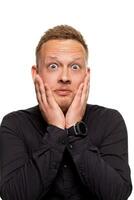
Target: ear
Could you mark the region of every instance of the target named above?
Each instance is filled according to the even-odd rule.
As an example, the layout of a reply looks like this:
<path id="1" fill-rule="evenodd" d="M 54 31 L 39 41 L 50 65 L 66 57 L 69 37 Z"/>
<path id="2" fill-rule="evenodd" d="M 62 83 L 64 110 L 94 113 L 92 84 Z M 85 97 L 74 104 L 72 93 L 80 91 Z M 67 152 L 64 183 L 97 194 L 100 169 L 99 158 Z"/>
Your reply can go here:
<path id="1" fill-rule="evenodd" d="M 38 69 L 36 65 L 33 65 L 31 69 L 31 72 L 33 81 L 34 81 L 36 76 L 38 73 Z"/>

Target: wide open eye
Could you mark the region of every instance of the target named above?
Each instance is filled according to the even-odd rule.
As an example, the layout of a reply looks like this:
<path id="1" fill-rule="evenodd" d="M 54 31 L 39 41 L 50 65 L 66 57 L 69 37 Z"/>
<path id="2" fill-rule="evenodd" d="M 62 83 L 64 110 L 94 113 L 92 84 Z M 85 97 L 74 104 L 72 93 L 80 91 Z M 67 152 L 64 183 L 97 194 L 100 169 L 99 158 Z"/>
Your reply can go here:
<path id="1" fill-rule="evenodd" d="M 80 66 L 78 64 L 74 64 L 70 67 L 74 70 L 76 70 L 80 69 Z"/>
<path id="2" fill-rule="evenodd" d="M 59 66 L 55 63 L 50 64 L 48 67 L 50 70 L 56 70 L 58 67 Z"/>

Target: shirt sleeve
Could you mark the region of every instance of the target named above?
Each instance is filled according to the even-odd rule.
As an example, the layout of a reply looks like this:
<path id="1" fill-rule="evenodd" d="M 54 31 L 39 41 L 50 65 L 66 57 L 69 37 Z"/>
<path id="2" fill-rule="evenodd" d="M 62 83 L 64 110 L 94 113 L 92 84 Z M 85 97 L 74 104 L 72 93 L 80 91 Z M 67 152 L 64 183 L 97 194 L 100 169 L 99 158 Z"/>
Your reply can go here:
<path id="1" fill-rule="evenodd" d="M 14 114 L 8 114 L 3 120 L 0 129 L 0 189 L 0 195 L 3 200 L 34 200 L 39 199 L 46 194 L 49 188 L 57 173 L 62 157 L 64 151 L 65 145 L 61 142 L 65 134 L 64 130 L 54 126 L 49 125 L 44 136 L 42 145 L 30 155 L 28 154 L 26 146 L 24 140 L 20 136 L 19 131 L 20 133 L 19 124 Z"/>
<path id="2" fill-rule="evenodd" d="M 72 148 L 69 150 L 74 162 L 81 179 L 86 188 L 88 195 L 92 194 L 96 199 L 109 200 L 127 200 L 127 199 L 131 192 L 132 188 L 130 176 L 130 169 L 128 163 L 128 153 L 127 132 L 125 123 L 119 112 L 114 110 L 107 113 L 104 122 L 106 128 L 103 135 L 101 139 L 102 140 L 99 146 L 96 146 L 90 141 L 87 142 L 87 138 L 83 138 L 75 141 Z M 102 132 L 101 127 L 98 131 Z"/>

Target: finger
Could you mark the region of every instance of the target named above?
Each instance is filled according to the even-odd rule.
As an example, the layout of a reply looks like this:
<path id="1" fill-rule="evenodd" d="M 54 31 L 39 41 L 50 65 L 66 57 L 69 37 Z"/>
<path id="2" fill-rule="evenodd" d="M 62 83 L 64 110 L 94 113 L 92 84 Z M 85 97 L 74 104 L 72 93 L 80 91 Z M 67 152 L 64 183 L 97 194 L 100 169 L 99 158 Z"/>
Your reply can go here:
<path id="1" fill-rule="evenodd" d="M 46 110 L 46 106 L 45 108 L 44 104 L 42 100 L 41 93 L 40 92 L 38 83 L 37 82 L 35 83 L 36 87 L 36 93 L 37 99 L 41 113 L 43 114 L 43 117 L 45 117 L 45 114 L 44 113 L 48 112 Z"/>
<path id="2" fill-rule="evenodd" d="M 46 96 L 48 103 L 48 104 L 52 106 L 57 104 L 55 100 L 51 90 L 47 83 L 45 83 L 44 87 L 45 85 Z"/>
<path id="3" fill-rule="evenodd" d="M 48 103 L 48 101 L 47 101 L 45 88 L 42 80 L 40 76 L 38 75 L 36 75 L 36 77 L 35 81 L 38 83 L 39 87 L 39 91 L 41 96 L 42 102 L 43 104 L 44 102 L 45 107 Z"/>
<path id="4" fill-rule="evenodd" d="M 87 85 L 86 90 L 86 95 L 85 100 L 87 101 L 89 93 L 90 85 L 90 77 L 88 73 L 87 75 L 87 80 L 86 87 Z"/>
<path id="5" fill-rule="evenodd" d="M 87 102 L 87 98 L 89 93 L 89 85 L 90 79 L 89 78 L 89 74 L 87 74 L 84 81 L 83 91 L 82 92 L 81 101 L 83 104 L 86 100 Z"/>
<path id="6" fill-rule="evenodd" d="M 44 85 L 42 80 L 40 76 L 38 75 L 36 75 L 35 80 L 35 84 L 37 82 L 38 83 L 40 92 L 43 93 L 45 92 Z"/>
<path id="7" fill-rule="evenodd" d="M 75 97 L 78 99 L 79 98 L 81 98 L 82 92 L 84 85 L 82 82 L 79 87 Z"/>
<path id="8" fill-rule="evenodd" d="M 89 94 L 90 88 L 90 84 L 88 84 L 86 97 L 85 100 L 87 102 Z"/>
<path id="9" fill-rule="evenodd" d="M 76 94 L 74 98 L 74 101 L 76 101 L 80 102 L 82 94 L 83 86 L 84 88 L 84 83 L 81 83 Z"/>
<path id="10" fill-rule="evenodd" d="M 37 100 L 40 106 L 41 105 L 42 106 L 43 105 L 41 95 L 39 90 L 39 86 L 38 83 L 35 83 L 35 87 Z"/>

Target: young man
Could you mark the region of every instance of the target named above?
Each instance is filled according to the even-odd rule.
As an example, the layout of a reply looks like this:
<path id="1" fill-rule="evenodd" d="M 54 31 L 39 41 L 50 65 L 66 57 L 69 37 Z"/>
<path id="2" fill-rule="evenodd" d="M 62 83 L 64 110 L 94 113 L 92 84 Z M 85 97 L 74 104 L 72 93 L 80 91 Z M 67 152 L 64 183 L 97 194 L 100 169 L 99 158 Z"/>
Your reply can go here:
<path id="1" fill-rule="evenodd" d="M 38 102 L 38 106 L 24 110 L 13 112 L 5 116 L 2 122 L 0 130 L 0 155 L 1 181 L 0 194 L 3 200 L 61 200 L 65 199 L 74 200 L 126 200 L 131 192 L 131 187 L 130 171 L 128 163 L 128 150 L 126 126 L 122 117 L 117 110 L 105 108 L 100 106 L 87 104 L 89 87 L 90 71 L 87 65 L 88 55 L 88 48 L 81 34 L 72 27 L 65 25 L 61 25 L 48 30 L 41 38 L 36 49 L 36 65 L 32 67 L 32 75 L 34 82 Z"/>

